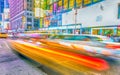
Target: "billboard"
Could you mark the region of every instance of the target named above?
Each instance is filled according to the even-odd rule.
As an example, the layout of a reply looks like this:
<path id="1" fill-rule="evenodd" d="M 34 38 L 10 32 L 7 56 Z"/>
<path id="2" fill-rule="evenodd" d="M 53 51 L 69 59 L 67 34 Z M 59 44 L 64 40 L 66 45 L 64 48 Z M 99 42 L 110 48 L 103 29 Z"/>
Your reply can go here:
<path id="1" fill-rule="evenodd" d="M 44 11 L 42 7 L 41 8 L 41 3 L 43 3 L 44 0 L 41 2 L 42 1 L 40 0 L 34 0 L 34 7 L 35 5 L 34 10 L 34 16 L 37 18 L 43 17 L 44 15 Z"/>
<path id="2" fill-rule="evenodd" d="M 72 0 L 69 0 L 69 9 L 75 8 L 74 7 L 74 2 L 76 1 Z"/>
<path id="3" fill-rule="evenodd" d="M 83 5 L 86 6 L 92 4 L 92 0 L 84 0 Z"/>
<path id="4" fill-rule="evenodd" d="M 76 0 L 76 7 L 80 7 L 82 4 L 82 0 Z"/>
<path id="5" fill-rule="evenodd" d="M 64 0 L 64 4 L 63 2 L 64 6 L 63 5 L 65 11 L 66 10 L 68 9 L 68 2 L 69 4 L 68 0 Z"/>

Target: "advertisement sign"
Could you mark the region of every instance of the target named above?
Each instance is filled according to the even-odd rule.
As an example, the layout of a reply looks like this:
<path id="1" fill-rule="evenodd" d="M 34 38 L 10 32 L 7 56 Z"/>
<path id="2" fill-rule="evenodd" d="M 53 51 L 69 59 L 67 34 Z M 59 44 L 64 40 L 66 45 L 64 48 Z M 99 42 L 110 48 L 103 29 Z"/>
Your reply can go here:
<path id="1" fill-rule="evenodd" d="M 101 1 L 102 0 L 93 0 L 94 3 Z"/>
<path id="2" fill-rule="evenodd" d="M 34 9 L 34 13 L 35 17 L 39 18 L 40 16 L 40 0 L 34 0 L 34 4 L 35 8 Z"/>
<path id="3" fill-rule="evenodd" d="M 40 28 L 44 27 L 43 26 L 43 18 L 40 18 Z"/>
<path id="4" fill-rule="evenodd" d="M 82 4 L 82 0 L 76 0 L 76 7 L 80 7 Z"/>
<path id="5" fill-rule="evenodd" d="M 53 13 L 56 13 L 57 9 L 57 3 L 54 3 L 53 6 Z"/>
<path id="6" fill-rule="evenodd" d="M 50 17 L 48 16 L 49 17 L 45 17 L 44 20 L 44 27 L 48 27 L 50 24 Z"/>
<path id="7" fill-rule="evenodd" d="M 24 16 L 22 16 L 22 24 L 21 28 L 24 28 L 26 21 L 26 17 Z"/>
<path id="8" fill-rule="evenodd" d="M 66 10 L 68 9 L 68 2 L 69 4 L 68 0 L 64 0 L 64 6 L 63 6 L 65 11 Z"/>
<path id="9" fill-rule="evenodd" d="M 69 0 L 69 9 L 70 9 L 74 8 L 74 0 Z"/>
<path id="10" fill-rule="evenodd" d="M 84 4 L 82 5 L 86 6 L 90 4 L 92 4 L 92 0 L 84 0 Z"/>

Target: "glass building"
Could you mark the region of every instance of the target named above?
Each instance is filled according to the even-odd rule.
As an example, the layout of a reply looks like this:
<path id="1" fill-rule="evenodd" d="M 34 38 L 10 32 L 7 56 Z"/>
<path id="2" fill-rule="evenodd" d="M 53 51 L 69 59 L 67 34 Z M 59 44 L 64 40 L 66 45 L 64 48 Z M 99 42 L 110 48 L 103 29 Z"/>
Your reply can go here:
<path id="1" fill-rule="evenodd" d="M 2 21 L 2 14 L 1 13 L 3 13 L 4 9 L 4 0 L 0 0 L 0 17 L 0 21 Z"/>

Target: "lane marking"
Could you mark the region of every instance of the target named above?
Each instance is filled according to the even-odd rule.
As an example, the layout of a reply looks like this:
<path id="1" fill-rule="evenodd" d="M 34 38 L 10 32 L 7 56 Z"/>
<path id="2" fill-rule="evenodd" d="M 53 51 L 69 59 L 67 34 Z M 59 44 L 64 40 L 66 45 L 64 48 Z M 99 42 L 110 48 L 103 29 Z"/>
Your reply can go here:
<path id="1" fill-rule="evenodd" d="M 11 49 L 8 45 L 7 42 L 4 42 L 6 48 Z"/>

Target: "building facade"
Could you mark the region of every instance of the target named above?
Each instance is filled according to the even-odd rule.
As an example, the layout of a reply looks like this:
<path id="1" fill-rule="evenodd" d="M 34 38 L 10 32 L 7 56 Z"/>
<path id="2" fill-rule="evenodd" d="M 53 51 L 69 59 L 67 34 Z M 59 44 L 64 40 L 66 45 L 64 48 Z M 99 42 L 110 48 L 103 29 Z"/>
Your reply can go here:
<path id="1" fill-rule="evenodd" d="M 66 13 L 62 14 L 63 18 L 62 21 L 63 25 L 69 25 L 73 24 L 77 23 L 75 24 L 81 24 L 82 26 L 82 27 L 78 29 L 82 29 L 82 33 L 87 34 L 103 35 L 120 35 L 120 0 L 114 0 L 116 1 L 108 0 L 104 0 L 98 3 L 96 3 L 92 5 L 90 5 L 87 7 L 76 9 L 75 9 L 71 11 L 67 14 Z M 77 14 L 75 15 L 74 13 L 76 12 Z"/>
<path id="2" fill-rule="evenodd" d="M 2 14 L 1 13 L 3 13 L 4 9 L 4 0 L 0 0 L 0 17 L 0 21 L 2 21 Z"/>
<path id="3" fill-rule="evenodd" d="M 44 3 L 49 3 L 44 6 L 45 7 L 49 7 L 43 10 L 45 10 L 45 14 L 40 20 L 40 25 L 42 25 L 40 29 L 41 30 L 45 31 L 51 30 L 56 31 L 62 33 L 79 34 L 88 34 L 105 35 L 109 35 L 107 34 L 114 35 L 120 35 L 120 0 L 113 0 L 115 1 L 109 0 L 53 0 L 45 0 L 43 1 L 48 1 Z"/>
<path id="4" fill-rule="evenodd" d="M 10 27 L 12 31 L 13 29 L 13 32 L 17 32 L 15 31 L 20 32 L 27 30 L 31 30 L 34 29 L 34 20 L 33 13 L 32 8 L 33 10 L 33 3 L 32 5 L 33 1 L 34 0 L 9 0 L 10 6 Z"/>
<path id="5" fill-rule="evenodd" d="M 4 5 L 4 0 L 0 0 L 0 13 L 3 13 Z"/>

